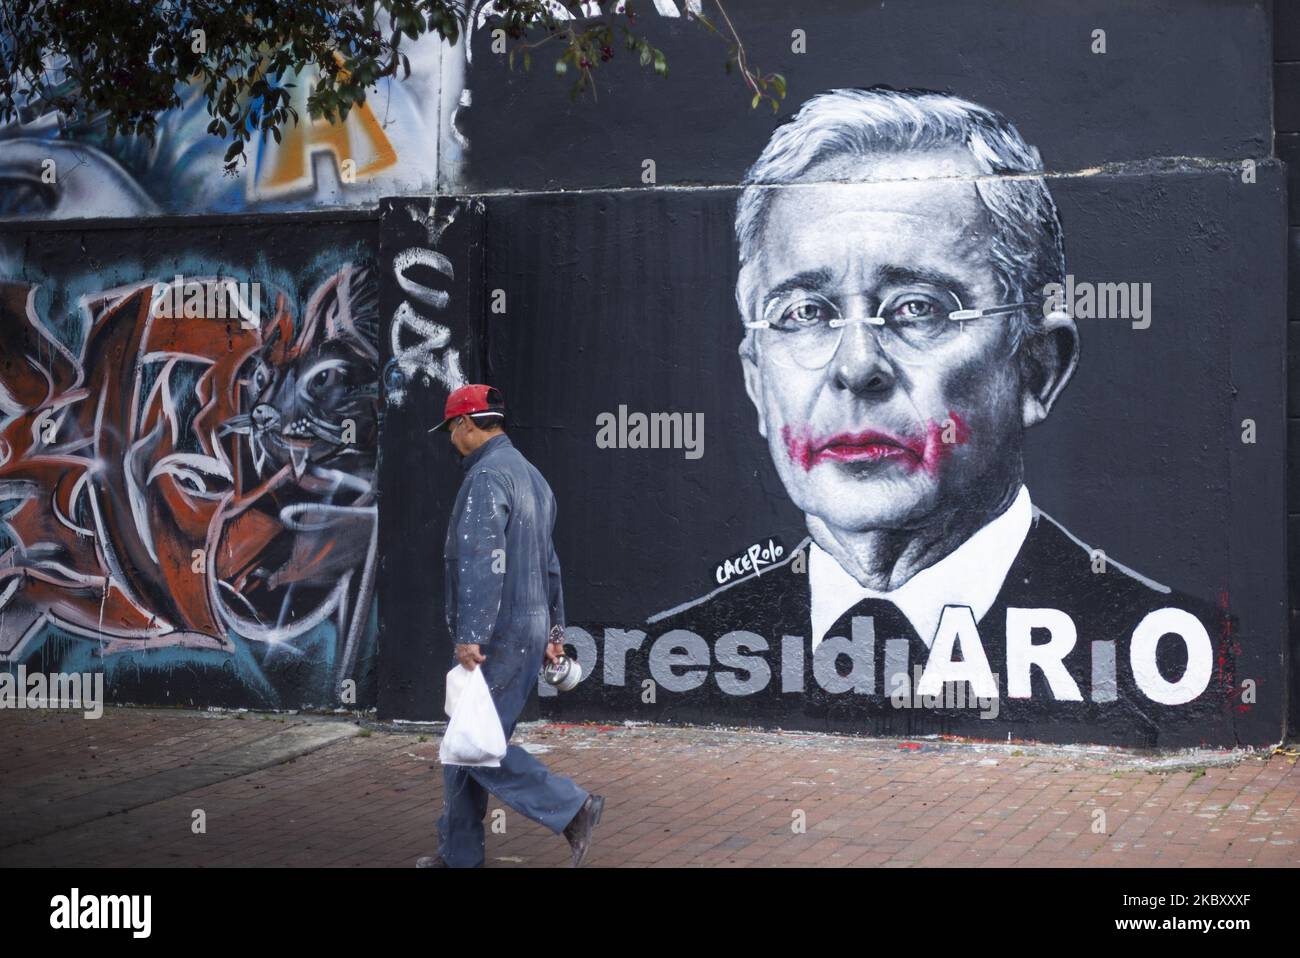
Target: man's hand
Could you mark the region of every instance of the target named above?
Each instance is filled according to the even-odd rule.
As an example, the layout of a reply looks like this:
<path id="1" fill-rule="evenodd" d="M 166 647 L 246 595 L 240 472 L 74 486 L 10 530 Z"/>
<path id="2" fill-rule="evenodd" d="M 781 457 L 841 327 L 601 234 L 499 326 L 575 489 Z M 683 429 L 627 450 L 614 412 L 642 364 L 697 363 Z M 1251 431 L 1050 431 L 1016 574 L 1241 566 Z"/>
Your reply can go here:
<path id="1" fill-rule="evenodd" d="M 548 661 L 553 663 L 565 655 L 563 641 L 564 637 L 563 626 L 556 624 L 551 627 L 549 634 L 549 640 L 547 645 L 545 654 Z"/>
<path id="2" fill-rule="evenodd" d="M 471 671 L 475 669 L 479 663 L 485 662 L 486 658 L 480 651 L 479 644 L 456 644 L 455 651 L 456 658 L 460 665 Z"/>

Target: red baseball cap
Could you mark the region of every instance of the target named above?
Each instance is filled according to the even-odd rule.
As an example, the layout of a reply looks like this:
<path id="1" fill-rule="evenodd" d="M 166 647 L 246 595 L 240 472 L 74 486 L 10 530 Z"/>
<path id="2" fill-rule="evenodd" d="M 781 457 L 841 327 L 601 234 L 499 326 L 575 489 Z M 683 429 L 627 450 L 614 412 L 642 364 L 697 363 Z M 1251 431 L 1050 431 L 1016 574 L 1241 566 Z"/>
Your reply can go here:
<path id="1" fill-rule="evenodd" d="M 453 420 L 462 415 L 491 412 L 504 415 L 505 411 L 504 399 L 499 389 L 483 384 L 470 384 L 456 389 L 449 396 L 444 407 L 444 420 L 429 431 L 438 431 L 446 429 Z"/>

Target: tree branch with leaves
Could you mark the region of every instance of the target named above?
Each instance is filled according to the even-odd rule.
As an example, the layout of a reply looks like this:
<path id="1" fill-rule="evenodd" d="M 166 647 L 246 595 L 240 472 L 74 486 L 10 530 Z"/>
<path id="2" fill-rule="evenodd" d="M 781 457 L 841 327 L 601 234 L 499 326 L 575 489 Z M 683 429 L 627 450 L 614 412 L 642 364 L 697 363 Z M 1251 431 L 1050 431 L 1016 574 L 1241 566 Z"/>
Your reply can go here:
<path id="1" fill-rule="evenodd" d="M 160 113 L 180 106 L 186 89 L 200 89 L 211 118 L 207 132 L 230 142 L 224 158 L 227 172 L 237 171 L 253 136 L 280 138 L 287 124 L 302 122 L 293 104 L 294 85 L 305 76 L 314 84 L 305 102 L 309 117 L 340 123 L 386 78 L 408 78 L 412 69 L 402 44 L 433 34 L 452 45 L 465 35 L 478 4 L 468 0 L 295 0 L 289 4 L 273 0 L 97 0 L 93 3 L 41 0 L 0 0 L 0 124 L 22 125 L 53 116 L 66 134 L 97 125 L 109 136 L 138 136 L 154 142 Z M 596 92 L 595 71 L 613 59 L 618 44 L 659 76 L 668 77 L 668 57 L 642 34 L 631 1 L 589 18 L 583 0 L 496 0 L 488 22 L 510 39 L 508 63 L 530 69 L 534 53 L 547 46 L 557 53 L 553 71 L 561 77 L 576 73 L 570 96 Z M 755 95 L 751 106 L 769 99 L 775 111 L 785 94 L 785 78 L 753 68 L 728 12 L 715 0 L 724 30 L 703 14 L 686 14 L 728 44 L 727 72 L 737 71 Z"/>

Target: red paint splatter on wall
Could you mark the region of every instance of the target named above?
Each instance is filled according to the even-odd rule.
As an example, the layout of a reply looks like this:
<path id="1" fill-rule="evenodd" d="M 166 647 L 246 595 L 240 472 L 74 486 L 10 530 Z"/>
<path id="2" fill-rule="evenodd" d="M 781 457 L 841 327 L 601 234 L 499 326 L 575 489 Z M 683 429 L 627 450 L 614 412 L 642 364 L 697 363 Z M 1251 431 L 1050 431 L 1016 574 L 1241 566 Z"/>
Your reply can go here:
<path id="1" fill-rule="evenodd" d="M 1218 616 L 1220 625 L 1219 638 L 1216 656 L 1216 682 L 1224 701 L 1241 713 L 1250 711 L 1252 702 L 1242 701 L 1244 690 L 1236 681 L 1235 668 L 1236 657 L 1241 653 L 1241 645 L 1234 635 L 1234 619 L 1230 612 L 1228 595 L 1227 591 L 1221 591 L 1218 604 Z"/>

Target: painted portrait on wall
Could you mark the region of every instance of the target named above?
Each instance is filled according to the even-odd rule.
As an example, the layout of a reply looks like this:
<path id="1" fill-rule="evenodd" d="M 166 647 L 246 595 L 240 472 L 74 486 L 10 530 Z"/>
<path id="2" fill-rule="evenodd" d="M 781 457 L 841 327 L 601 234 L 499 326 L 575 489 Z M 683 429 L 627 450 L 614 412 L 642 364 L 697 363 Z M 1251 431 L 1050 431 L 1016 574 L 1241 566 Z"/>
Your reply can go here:
<path id="1" fill-rule="evenodd" d="M 512 308 L 485 323 L 486 376 L 514 400 L 516 441 L 552 478 L 560 509 L 556 546 L 567 573 L 570 644 L 589 678 L 567 697 L 539 692 L 555 715 L 748 724 L 865 733 L 1144 744 L 1232 741 L 1272 734 L 1254 695 L 1280 691 L 1264 580 L 1234 575 L 1235 562 L 1272 548 L 1256 504 L 1233 489 L 1268 476 L 1240 424 L 1272 413 L 1259 392 L 1276 372 L 1258 368 L 1237 338 L 1275 335 L 1265 319 L 1280 303 L 1277 284 L 1217 281 L 1225 250 L 1248 243 L 1263 260 L 1273 195 L 1244 188 L 1235 165 L 1178 169 L 1164 178 L 1144 167 L 1058 172 L 1006 113 L 951 91 L 880 85 L 832 87 L 790 106 L 731 187 L 498 197 L 487 203 L 485 289 L 501 288 Z M 636 430 L 680 421 L 683 428 L 643 442 Z"/>
<path id="2" fill-rule="evenodd" d="M 1199 710 L 1182 708 L 1209 694 L 1227 618 L 1211 603 L 1179 594 L 1090 545 L 1035 506 L 1022 454 L 1025 432 L 1047 426 L 1081 358 L 1080 332 L 1062 295 L 1067 281 L 1062 225 L 1038 155 L 1003 115 L 947 93 L 873 88 L 832 90 L 809 99 L 773 136 L 746 176 L 734 219 L 740 266 L 735 289 L 745 390 L 784 491 L 805 516 L 808 536 L 780 561 L 647 619 L 656 631 L 683 629 L 712 641 L 738 629 L 785 643 L 780 693 L 806 692 L 813 711 L 834 708 L 835 693 L 853 689 L 856 707 L 884 711 L 922 696 L 978 700 L 1000 699 L 1003 718 L 1050 716 L 1052 722 L 1161 727 Z"/>

